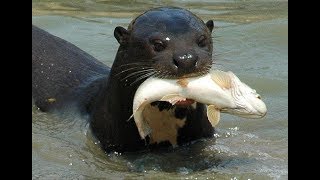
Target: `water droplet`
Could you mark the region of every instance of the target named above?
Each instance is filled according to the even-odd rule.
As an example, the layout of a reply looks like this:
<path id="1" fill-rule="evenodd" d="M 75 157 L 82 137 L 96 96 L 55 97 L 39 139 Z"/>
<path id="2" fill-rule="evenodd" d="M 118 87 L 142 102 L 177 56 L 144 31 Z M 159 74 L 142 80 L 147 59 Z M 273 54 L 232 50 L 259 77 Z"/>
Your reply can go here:
<path id="1" fill-rule="evenodd" d="M 71 70 L 69 70 L 69 73 L 71 73 Z"/>
<path id="2" fill-rule="evenodd" d="M 239 127 L 235 127 L 233 128 L 229 128 L 230 130 L 237 131 L 239 130 Z"/>
<path id="3" fill-rule="evenodd" d="M 51 66 L 54 66 L 53 62 L 52 64 L 51 62 Z"/>
<path id="4" fill-rule="evenodd" d="M 69 166 L 72 166 L 72 163 L 69 163 Z"/>
<path id="5" fill-rule="evenodd" d="M 44 63 L 41 63 L 41 67 L 43 64 Z"/>
<path id="6" fill-rule="evenodd" d="M 228 137 L 232 134 L 229 132 L 227 132 L 225 136 L 226 137 Z"/>
<path id="7" fill-rule="evenodd" d="M 215 139 L 216 138 L 220 137 L 220 135 L 216 133 L 214 135 Z"/>

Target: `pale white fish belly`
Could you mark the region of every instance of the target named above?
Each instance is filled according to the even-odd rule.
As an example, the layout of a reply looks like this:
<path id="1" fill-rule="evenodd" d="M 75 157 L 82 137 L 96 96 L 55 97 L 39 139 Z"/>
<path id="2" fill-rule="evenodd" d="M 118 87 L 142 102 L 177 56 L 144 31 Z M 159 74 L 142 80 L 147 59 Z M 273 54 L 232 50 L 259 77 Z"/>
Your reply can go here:
<path id="1" fill-rule="evenodd" d="M 230 94 L 229 90 L 224 90 L 211 79 L 210 74 L 197 78 L 190 78 L 186 79 L 188 83 L 187 87 L 182 87 L 177 84 L 177 80 L 172 80 L 153 78 L 147 79 L 138 89 L 135 97 L 133 111 L 137 110 L 143 103 L 148 102 L 150 103 L 154 101 L 161 100 L 164 96 L 172 94 L 191 99 L 193 99 L 198 102 L 206 104 L 215 104 L 216 107 L 223 108 L 225 107 L 234 108 L 235 104 L 231 95 Z"/>

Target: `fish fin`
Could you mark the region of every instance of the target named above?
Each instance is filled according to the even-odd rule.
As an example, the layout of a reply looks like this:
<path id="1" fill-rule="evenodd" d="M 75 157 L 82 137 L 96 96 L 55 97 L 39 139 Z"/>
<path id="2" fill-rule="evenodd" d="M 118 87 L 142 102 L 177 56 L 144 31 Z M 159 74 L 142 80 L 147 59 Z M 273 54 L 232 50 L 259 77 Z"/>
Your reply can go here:
<path id="1" fill-rule="evenodd" d="M 133 118 L 134 114 L 132 114 L 127 120 L 127 122 L 131 120 Z"/>
<path id="2" fill-rule="evenodd" d="M 151 134 L 152 130 L 149 125 L 144 119 L 142 122 L 142 125 L 140 126 L 141 128 L 139 129 L 139 133 L 142 139 L 145 139 L 146 136 L 150 134 Z"/>
<path id="3" fill-rule="evenodd" d="M 166 101 L 172 104 L 173 105 L 180 101 L 184 101 L 187 99 L 183 97 L 178 95 L 179 94 L 170 94 L 168 95 L 167 95 L 161 98 L 160 101 Z"/>
<path id="4" fill-rule="evenodd" d="M 220 120 L 220 110 L 218 109 L 213 105 L 209 105 L 207 108 L 207 116 L 209 121 L 214 128 L 219 122 Z"/>
<path id="5" fill-rule="evenodd" d="M 228 89 L 231 88 L 231 77 L 229 72 L 225 72 L 217 70 L 216 70 L 211 73 L 211 79 L 217 84 L 221 87 L 224 88 Z"/>
<path id="6" fill-rule="evenodd" d="M 134 111 L 133 109 L 133 114 L 131 115 L 127 121 L 128 121 L 133 118 L 137 127 L 139 134 L 141 138 L 141 139 L 145 139 L 146 136 L 150 134 L 152 130 L 149 125 L 146 121 L 144 116 L 142 114 L 145 108 L 148 103 L 149 102 L 144 102 L 138 106 Z"/>
<path id="7" fill-rule="evenodd" d="M 134 118 L 139 134 L 141 138 L 141 139 L 145 139 L 146 136 L 150 134 L 152 130 L 149 125 L 144 116 L 142 113 L 138 113 Z"/>
<path id="8" fill-rule="evenodd" d="M 150 104 L 146 101 L 142 103 L 137 107 L 139 108 L 136 108 L 133 112 L 134 115 L 137 111 L 141 110 L 142 111 L 145 107 L 147 104 Z"/>

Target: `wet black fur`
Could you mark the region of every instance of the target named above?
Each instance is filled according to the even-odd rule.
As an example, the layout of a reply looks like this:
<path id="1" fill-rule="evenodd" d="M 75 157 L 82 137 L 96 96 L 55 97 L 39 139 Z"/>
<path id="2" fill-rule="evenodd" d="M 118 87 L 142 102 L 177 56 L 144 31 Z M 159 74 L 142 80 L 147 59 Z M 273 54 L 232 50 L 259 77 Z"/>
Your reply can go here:
<path id="1" fill-rule="evenodd" d="M 128 120 L 132 113 L 132 107 L 134 92 L 147 76 L 138 80 L 139 76 L 125 77 L 136 70 L 133 67 L 147 67 L 151 66 L 156 70 L 158 77 L 166 77 L 161 72 L 168 66 L 173 66 L 168 62 L 159 62 L 153 59 L 154 54 L 149 54 L 145 52 L 143 48 L 147 48 L 146 51 L 152 52 L 149 45 L 131 38 L 130 33 L 132 33 L 139 18 L 132 22 L 127 30 L 121 27 L 117 27 L 114 34 L 120 45 L 115 59 L 112 68 L 108 67 L 89 54 L 83 51 L 74 45 L 39 28 L 32 26 L 32 97 L 35 104 L 43 111 L 58 111 L 72 105 L 78 108 L 80 112 L 89 114 L 90 128 L 99 141 L 103 149 L 107 151 L 120 151 L 118 152 L 143 150 L 149 147 L 148 141 L 142 140 L 139 135 L 133 119 Z M 190 107 L 176 109 L 176 117 L 181 118 L 187 116 L 186 126 L 179 130 L 178 144 L 186 143 L 204 137 L 212 137 L 214 131 L 207 119 L 204 105 L 198 104 L 195 110 Z M 200 23 L 203 27 L 207 34 L 211 33 L 213 26 L 213 22 L 209 20 L 206 24 L 201 20 L 187 11 L 179 8 L 159 8 L 163 12 L 168 11 L 180 13 L 184 13 L 189 16 L 193 23 Z M 194 72 L 184 71 L 169 72 L 171 78 L 176 78 L 180 76 L 187 76 Z M 207 43 L 209 43 L 208 50 L 206 56 L 211 56 L 212 51 L 212 43 L 210 38 Z M 203 66 L 209 66 L 211 62 L 211 57 L 209 59 L 203 59 Z M 192 30 L 188 30 L 186 34 L 178 35 L 186 38 L 192 34 Z M 171 108 L 166 104 L 158 104 L 160 109 Z M 182 30 L 171 27 L 176 34 L 182 31 Z M 200 66 L 198 74 L 201 74 L 205 68 Z M 133 69 L 124 73 L 120 73 L 129 68 Z M 169 23 L 175 23 L 173 18 Z M 151 30 L 147 26 L 144 30 Z M 139 64 L 131 64 L 129 63 L 139 62 Z M 137 42 L 130 45 L 129 42 Z M 180 25 L 184 25 L 181 20 Z M 128 66 L 122 66 L 128 64 Z"/>

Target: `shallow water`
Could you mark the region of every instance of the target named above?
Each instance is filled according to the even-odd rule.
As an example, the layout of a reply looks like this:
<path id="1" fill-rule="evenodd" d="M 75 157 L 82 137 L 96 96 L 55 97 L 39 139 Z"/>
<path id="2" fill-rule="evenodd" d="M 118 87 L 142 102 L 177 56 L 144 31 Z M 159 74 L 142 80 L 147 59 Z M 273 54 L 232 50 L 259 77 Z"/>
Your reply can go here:
<path id="1" fill-rule="evenodd" d="M 32 23 L 54 34 L 75 44 L 108 65 L 112 64 L 118 45 L 113 35 L 113 30 L 117 25 L 126 26 L 135 16 L 149 8 L 165 5 L 178 6 L 187 8 L 201 17 L 205 20 L 214 19 L 215 27 L 213 35 L 214 47 L 214 58 L 217 64 L 216 68 L 233 71 L 241 80 L 257 90 L 265 102 L 268 108 L 268 115 L 262 119 L 251 120 L 223 114 L 217 129 L 217 137 L 216 141 L 208 139 L 200 141 L 188 146 L 166 151 L 124 154 L 114 153 L 106 155 L 95 143 L 88 130 L 88 125 L 83 117 L 71 114 L 64 118 L 38 111 L 36 107 L 32 107 L 32 179 L 169 179 L 288 179 L 288 27 L 288 1 L 197 1 L 193 0 L 175 1 L 123 1 L 119 3 L 111 1 L 75 0 L 63 2 L 50 0 L 46 1 L 32 1 Z"/>

